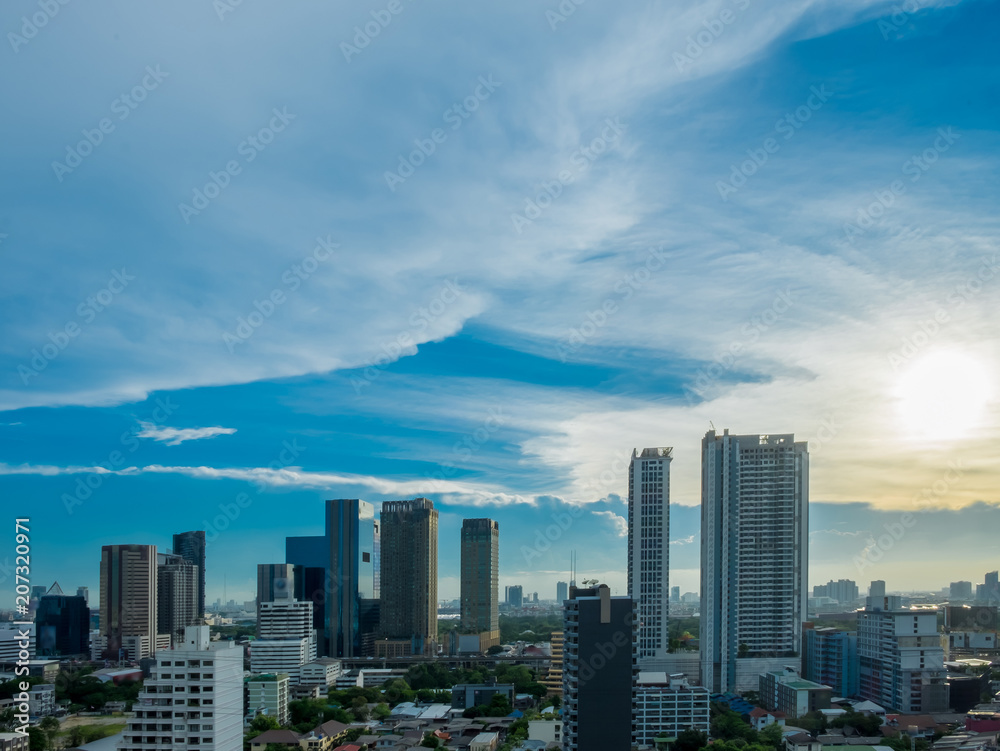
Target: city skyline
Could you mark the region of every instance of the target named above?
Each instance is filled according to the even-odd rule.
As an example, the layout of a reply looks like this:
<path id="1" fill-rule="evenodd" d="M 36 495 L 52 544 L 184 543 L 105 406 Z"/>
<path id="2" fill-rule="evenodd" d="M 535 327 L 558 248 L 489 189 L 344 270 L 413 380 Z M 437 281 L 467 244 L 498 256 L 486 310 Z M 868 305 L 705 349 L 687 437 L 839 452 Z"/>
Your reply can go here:
<path id="1" fill-rule="evenodd" d="M 997 310 L 996 129 L 992 107 L 994 10 L 983 1 L 933 2 L 900 14 L 891 2 L 656 4 L 634 8 L 584 4 L 560 19 L 530 1 L 482 9 L 407 11 L 363 50 L 342 48 L 372 18 L 365 9 L 310 3 L 283 9 L 243 5 L 221 19 L 205 7 L 141 6 L 83 14 L 72 6 L 8 53 L 11 74 L 0 83 L 13 111 L 0 217 L 0 456 L 0 492 L 18 515 L 32 517 L 32 579 L 48 584 L 73 570 L 96 593 L 101 545 L 143 543 L 170 550 L 172 532 L 207 531 L 206 597 L 252 598 L 256 563 L 284 561 L 283 537 L 320 535 L 325 498 L 362 498 L 371 504 L 427 496 L 438 509 L 441 540 L 456 541 L 463 518 L 489 517 L 501 524 L 500 582 L 543 593 L 566 574 L 571 550 L 588 551 L 578 572 L 626 593 L 627 453 L 634 447 L 672 445 L 670 579 L 686 592 L 699 590 L 700 438 L 708 428 L 793 434 L 811 446 L 810 581 L 885 579 L 893 590 L 944 586 L 998 568 L 1000 523 Z M 439 551 L 442 597 L 459 596 L 458 544 Z M 177 28 L 196 30 L 199 45 L 177 44 Z M 0 576 L 12 570 L 14 554 L 0 548 Z M 514 35 L 531 54 L 510 55 Z M 219 59 L 243 72 L 221 76 Z"/>

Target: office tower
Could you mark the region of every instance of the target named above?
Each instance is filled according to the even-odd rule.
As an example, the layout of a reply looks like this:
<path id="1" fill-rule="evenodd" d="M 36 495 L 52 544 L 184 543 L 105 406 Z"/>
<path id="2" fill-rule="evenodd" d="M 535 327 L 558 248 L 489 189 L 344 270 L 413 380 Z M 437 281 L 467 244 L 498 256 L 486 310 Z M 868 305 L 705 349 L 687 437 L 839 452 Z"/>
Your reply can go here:
<path id="1" fill-rule="evenodd" d="M 557 583 L 556 598 L 557 602 L 561 605 L 568 597 L 568 583 L 561 581 Z"/>
<path id="2" fill-rule="evenodd" d="M 636 660 L 635 648 L 637 625 L 635 606 L 631 597 L 611 597 L 608 585 L 583 589 L 571 587 L 564 611 L 563 698 L 563 751 L 595 751 L 607 749 L 629 749 L 632 743 L 633 690 Z"/>
<path id="3" fill-rule="evenodd" d="M 379 525 L 374 516 L 374 505 L 359 499 L 337 499 L 325 501 L 325 526 L 323 536 L 292 537 L 286 538 L 286 562 L 295 565 L 295 595 L 297 599 L 312 601 L 315 608 L 314 618 L 321 627 L 320 651 L 323 655 L 337 657 L 362 657 L 362 645 L 366 634 L 374 627 L 373 620 L 378 615 L 379 575 L 376 569 L 379 559 Z"/>
<path id="4" fill-rule="evenodd" d="M 884 580 L 874 580 L 870 582 L 868 597 L 877 599 L 878 600 L 884 599 L 886 595 L 886 584 Z"/>
<path id="5" fill-rule="evenodd" d="M 641 668 L 648 659 L 661 660 L 667 656 L 669 648 L 669 476 L 672 448 L 660 448 L 633 449 L 629 470 L 628 501 L 628 593 L 637 605 L 639 621 L 638 632 L 638 657 Z"/>
<path id="6" fill-rule="evenodd" d="M 301 681 L 301 668 L 315 659 L 315 643 L 312 639 L 303 637 L 296 639 L 256 639 L 249 645 L 251 672 L 255 674 L 278 673 L 288 673 L 293 684 Z"/>
<path id="7" fill-rule="evenodd" d="M 952 600 L 971 600 L 973 592 L 972 583 L 968 581 L 959 581 L 957 582 L 951 582 L 949 589 L 949 598 Z"/>
<path id="8" fill-rule="evenodd" d="M 173 535 L 173 553 L 180 556 L 187 562 L 197 566 L 198 572 L 197 618 L 205 618 L 205 590 L 206 536 L 204 531 L 189 531 Z"/>
<path id="9" fill-rule="evenodd" d="M 259 617 L 260 607 L 263 603 L 295 599 L 295 584 L 294 565 L 289 563 L 279 563 L 275 564 L 257 564 L 257 586 L 256 609 Z"/>
<path id="10" fill-rule="evenodd" d="M 100 635 L 106 640 L 102 655 L 108 659 L 119 660 L 124 653 L 134 661 L 151 655 L 157 649 L 157 552 L 155 545 L 103 545 L 100 569 Z"/>
<path id="11" fill-rule="evenodd" d="M 479 633 L 485 649 L 499 644 L 499 531 L 498 522 L 488 519 L 464 519 L 461 532 L 461 568 L 460 597 L 462 629 L 468 633 Z"/>
<path id="12" fill-rule="evenodd" d="M 679 604 L 681 600 L 680 586 L 672 586 L 670 592 L 670 604 Z"/>
<path id="13" fill-rule="evenodd" d="M 849 632 L 830 627 L 814 629 L 810 624 L 806 624 L 803 635 L 803 643 L 802 676 L 807 680 L 832 687 L 835 697 L 851 697 L 857 694 L 859 688 L 858 665 L 858 638 L 856 632 Z"/>
<path id="14" fill-rule="evenodd" d="M 35 618 L 37 641 L 37 655 L 42 656 L 54 656 L 86 654 L 89 650 L 89 629 L 90 613 L 85 597 L 47 594 L 40 599 Z"/>
<path id="15" fill-rule="evenodd" d="M 380 633 L 383 638 L 396 642 L 406 651 L 404 641 L 409 641 L 411 654 L 433 654 L 437 638 L 437 548 L 438 514 L 431 501 L 424 497 L 412 500 L 384 502 L 381 511 L 381 596 Z"/>
<path id="16" fill-rule="evenodd" d="M 879 598 L 868 598 L 866 608 L 858 614 L 859 695 L 880 705 L 890 711 L 909 714 L 932 714 L 949 711 L 949 700 L 943 649 L 938 631 L 936 611 L 904 609 L 898 595 Z"/>
<path id="17" fill-rule="evenodd" d="M 199 749 L 203 751 L 243 751 L 243 652 L 232 640 L 211 641 L 208 626 L 187 626 L 184 632 L 183 644 L 156 654 L 156 662 L 133 707 L 134 717 L 127 719 L 127 727 L 118 746 L 119 751 L 142 751 L 149 748 L 166 749 Z"/>
<path id="18" fill-rule="evenodd" d="M 77 596 L 85 598 L 84 599 L 89 608 L 89 587 L 82 586 L 77 588 Z"/>
<path id="19" fill-rule="evenodd" d="M 198 567 L 179 555 L 165 554 L 157 554 L 157 612 L 158 634 L 169 634 L 172 640 L 179 643 L 183 640 L 186 626 L 196 625 L 200 618 L 198 614 L 199 580 Z"/>
<path id="20" fill-rule="evenodd" d="M 257 639 L 307 638 L 315 642 L 316 635 L 312 624 L 312 603 L 292 600 L 282 600 L 271 602 L 262 603 L 260 607 L 260 614 L 257 625 Z"/>
<path id="21" fill-rule="evenodd" d="M 756 690 L 760 673 L 790 665 L 801 657 L 802 623 L 807 612 L 809 471 L 807 444 L 795 441 L 793 435 L 718 435 L 713 429 L 703 438 L 701 529 L 701 593 L 700 640 L 703 685 L 713 692 Z"/>
<path id="22" fill-rule="evenodd" d="M 513 608 L 521 608 L 523 605 L 523 587 L 520 585 L 511 585 L 506 588 L 506 603 Z"/>

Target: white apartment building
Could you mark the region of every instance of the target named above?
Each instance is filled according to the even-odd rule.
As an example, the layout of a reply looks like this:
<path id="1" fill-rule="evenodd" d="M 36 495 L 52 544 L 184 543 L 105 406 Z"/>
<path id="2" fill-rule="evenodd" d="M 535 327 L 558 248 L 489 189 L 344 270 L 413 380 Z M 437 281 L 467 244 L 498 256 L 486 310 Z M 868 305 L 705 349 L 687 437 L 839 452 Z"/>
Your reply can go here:
<path id="1" fill-rule="evenodd" d="M 257 630 L 258 639 L 267 640 L 308 638 L 315 641 L 315 630 L 312 625 L 313 611 L 313 603 L 309 601 L 299 601 L 287 599 L 260 603 Z"/>
<path id="2" fill-rule="evenodd" d="M 637 605 L 638 619 L 638 657 L 640 668 L 652 660 L 661 660 L 667 656 L 669 648 L 669 476 L 672 447 L 633 449 L 629 472 L 628 513 L 628 593 Z"/>
<path id="3" fill-rule="evenodd" d="M 153 748 L 163 751 L 186 751 L 195 748 L 205 751 L 243 751 L 243 651 L 230 641 L 212 642 L 208 626 L 188 626 L 185 630 L 183 644 L 175 649 L 158 651 L 150 679 L 146 680 L 118 747 L 119 751 L 142 751 Z"/>
<path id="4" fill-rule="evenodd" d="M 29 715 L 33 717 L 43 717 L 55 714 L 56 707 L 55 702 L 55 684 L 36 684 L 28 691 L 29 701 Z"/>
<path id="5" fill-rule="evenodd" d="M 290 680 L 288 673 L 253 675 L 246 680 L 247 698 L 247 719 L 251 720 L 262 714 L 276 719 L 280 726 L 286 726 L 289 722 Z"/>
<path id="6" fill-rule="evenodd" d="M 636 745 L 653 747 L 656 737 L 675 737 L 682 731 L 692 728 L 708 733 L 710 723 L 710 695 L 707 688 L 689 685 L 684 674 L 669 675 L 662 672 L 643 671 L 638 674 L 634 690 L 633 741 Z"/>
<path id="7" fill-rule="evenodd" d="M 944 664 L 944 650 L 938 629 L 936 611 L 903 609 L 898 595 L 879 598 L 868 597 L 865 610 L 858 612 L 858 643 L 860 695 L 894 712 L 928 714 L 948 712 L 950 700 Z"/>
<path id="8" fill-rule="evenodd" d="M 315 659 L 315 642 L 307 638 L 294 639 L 266 640 L 259 639 L 252 642 L 249 647 L 251 667 L 251 672 L 255 674 L 272 673 L 287 673 L 295 684 L 299 684 L 301 667 Z"/>
<path id="9" fill-rule="evenodd" d="M 27 625 L 15 625 L 10 622 L 0 623 L 0 662 L 16 662 L 19 658 L 30 659 L 36 659 L 36 630 L 34 622 Z M 23 654 L 26 650 L 27 656 Z"/>
<path id="10" fill-rule="evenodd" d="M 300 683 L 306 685 L 322 685 L 324 692 L 335 686 L 338 678 L 342 673 L 342 661 L 325 657 L 317 659 L 302 666 L 300 673 Z"/>
<path id="11" fill-rule="evenodd" d="M 702 685 L 714 692 L 756 690 L 759 673 L 782 668 L 802 656 L 802 623 L 807 613 L 809 469 L 807 443 L 795 441 L 794 435 L 730 435 L 727 429 L 721 436 L 713 430 L 704 436 L 702 450 L 701 559 L 701 600 L 700 635 Z"/>

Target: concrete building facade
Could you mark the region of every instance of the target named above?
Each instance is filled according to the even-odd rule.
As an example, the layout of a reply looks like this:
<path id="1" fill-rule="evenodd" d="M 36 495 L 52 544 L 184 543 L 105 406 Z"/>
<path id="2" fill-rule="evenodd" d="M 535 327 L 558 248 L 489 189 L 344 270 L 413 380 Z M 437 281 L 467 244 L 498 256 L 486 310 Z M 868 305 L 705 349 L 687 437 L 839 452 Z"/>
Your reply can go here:
<path id="1" fill-rule="evenodd" d="M 663 672 L 641 671 L 637 676 L 635 690 L 634 731 L 633 741 L 636 745 L 653 747 L 656 738 L 677 737 L 679 733 L 691 728 L 708 733 L 710 724 L 710 694 L 706 688 L 690 685 L 683 674 L 669 675 Z"/>
<path id="2" fill-rule="evenodd" d="M 927 611 L 904 609 L 898 595 L 881 598 L 868 598 L 865 609 L 858 614 L 859 695 L 894 712 L 928 714 L 949 712 L 949 699 L 942 641 L 937 628 L 937 613 L 933 610 Z"/>
<path id="3" fill-rule="evenodd" d="M 410 654 L 435 654 L 437 641 L 437 608 L 438 576 L 437 571 L 438 529 L 438 513 L 429 499 L 419 498 L 412 500 L 384 502 L 381 509 L 381 593 L 380 636 L 391 641 L 410 641 Z"/>
<path id="4" fill-rule="evenodd" d="M 139 659 L 149 656 L 155 650 L 158 631 L 157 598 L 157 551 L 155 545 L 103 545 L 100 569 L 100 633 L 106 640 L 103 657 L 117 661 L 125 648 L 125 641 L 130 637 L 138 637 L 133 641 L 139 654 L 129 659 Z"/>
<path id="5" fill-rule="evenodd" d="M 490 519 L 464 519 L 461 533 L 461 561 L 460 602 L 462 631 L 484 635 L 485 648 L 499 644 L 499 523 Z"/>
<path id="6" fill-rule="evenodd" d="M 206 751 L 240 751 L 243 747 L 243 652 L 230 641 L 211 642 L 208 626 L 188 626 L 185 630 L 183 643 L 173 649 L 159 652 L 150 677 L 145 682 L 118 747 L 119 751 L 142 751 L 153 748 L 169 751 L 185 751 L 196 748 Z"/>
<path id="7" fill-rule="evenodd" d="M 714 692 L 755 690 L 760 672 L 780 668 L 801 654 L 802 626 L 807 610 L 809 469 L 807 443 L 795 441 L 793 434 L 765 435 L 718 435 L 714 430 L 707 433 L 702 443 L 701 592 L 700 638 L 702 685 Z"/>
<path id="8" fill-rule="evenodd" d="M 628 503 L 628 594 L 636 602 L 638 614 L 638 659 L 641 668 L 648 661 L 665 658 L 669 650 L 669 479 L 672 447 L 633 449 L 629 470 Z"/>

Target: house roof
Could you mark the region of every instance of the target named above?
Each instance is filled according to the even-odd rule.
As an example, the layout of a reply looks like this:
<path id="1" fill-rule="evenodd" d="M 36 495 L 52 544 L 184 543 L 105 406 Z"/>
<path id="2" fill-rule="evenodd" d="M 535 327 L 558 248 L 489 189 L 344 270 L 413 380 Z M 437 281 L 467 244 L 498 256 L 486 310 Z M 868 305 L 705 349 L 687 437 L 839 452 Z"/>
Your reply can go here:
<path id="1" fill-rule="evenodd" d="M 312 732 L 317 735 L 324 735 L 334 737 L 342 733 L 350 727 L 343 723 L 332 720 L 319 724 Z"/>
<path id="2" fill-rule="evenodd" d="M 270 743 L 292 743 L 297 744 L 302 736 L 292 730 L 284 729 L 272 729 L 264 732 L 254 738 L 252 742 L 257 744 L 261 743 L 265 744 Z"/>

